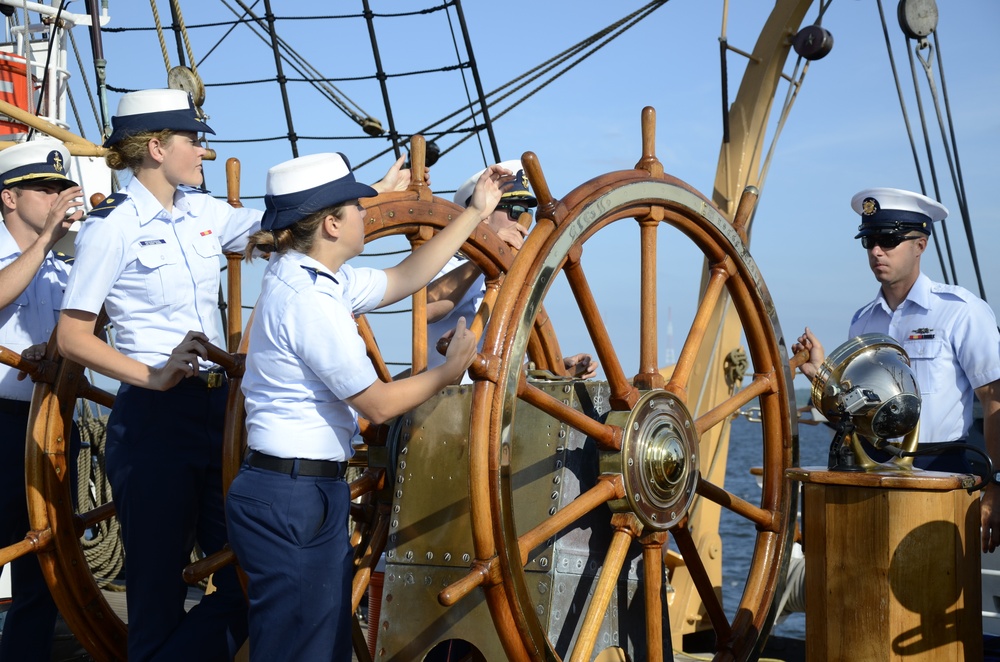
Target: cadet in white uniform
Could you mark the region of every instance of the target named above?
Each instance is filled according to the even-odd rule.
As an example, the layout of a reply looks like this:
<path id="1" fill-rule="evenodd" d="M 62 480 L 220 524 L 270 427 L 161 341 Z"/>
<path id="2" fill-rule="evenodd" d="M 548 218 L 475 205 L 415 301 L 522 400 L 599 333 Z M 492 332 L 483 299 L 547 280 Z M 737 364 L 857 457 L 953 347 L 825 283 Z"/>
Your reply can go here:
<path id="1" fill-rule="evenodd" d="M 472 361 L 476 342 L 460 318 L 444 364 L 418 375 L 389 383 L 378 380 L 356 328 L 353 316 L 401 300 L 427 283 L 483 219 L 490 214 L 500 197 L 499 180 L 510 172 L 494 165 L 481 176 L 467 210 L 395 267 L 382 271 L 345 264 L 364 250 L 363 209 L 357 199 L 374 196 L 377 191 L 356 181 L 345 156 L 338 153 L 306 156 L 275 166 L 267 174 L 266 208 L 261 232 L 251 237 L 248 253 L 255 248 L 271 253 L 251 331 L 243 390 L 246 396 L 248 443 L 247 460 L 229 490 L 226 509 L 232 546 L 247 577 L 250 602 L 250 652 L 253 660 L 349 660 L 351 655 L 351 550 L 348 536 L 349 488 L 343 479 L 357 427 L 355 411 L 377 424 L 410 410 L 459 377 Z"/>
<path id="2" fill-rule="evenodd" d="M 0 225 L 0 345 L 31 359 L 41 359 L 56 322 L 70 270 L 71 259 L 53 252 L 52 247 L 82 215 L 81 188 L 66 176 L 70 154 L 59 140 L 41 139 L 16 145 L 0 151 L 0 199 L 4 223 Z M 33 382 L 18 378 L 18 371 L 0 364 L 0 547 L 21 541 L 29 529 L 25 484 L 25 440 Z M 28 553 L 10 564 L 12 603 L 6 614 L 0 646 L 0 662 L 50 659 L 57 611 L 35 554 Z M 71 462 L 75 460 L 80 438 L 74 428 L 71 446 Z"/>
<path id="3" fill-rule="evenodd" d="M 875 299 L 855 313 L 849 329 L 850 338 L 863 333 L 883 333 L 895 338 L 905 349 L 916 374 L 922 398 L 918 449 L 932 448 L 935 443 L 966 440 L 973 421 L 973 394 L 983 405 L 986 449 L 995 463 L 1000 461 L 1000 336 L 995 315 L 989 305 L 962 287 L 933 282 L 920 271 L 920 258 L 927 247 L 931 224 L 944 219 L 948 212 L 943 205 L 920 194 L 888 187 L 863 190 L 852 198 L 852 208 L 862 216 L 857 236 L 866 250 L 870 267 L 881 286 Z M 993 481 L 986 487 L 981 504 L 983 550 L 992 552 L 1000 543 L 1000 487 Z M 969 473 L 971 468 L 966 457 L 959 453 L 915 457 L 914 466 L 933 470 Z M 823 348 L 808 328 L 791 350 L 810 349 L 810 361 L 801 370 L 812 380 L 824 357 Z"/>
<path id="4" fill-rule="evenodd" d="M 221 476 L 222 436 L 228 386 L 219 368 L 205 360 L 204 340 L 224 347 L 217 304 L 222 252 L 243 250 L 249 234 L 259 228 L 260 211 L 234 208 L 193 187 L 201 186 L 203 149 L 198 132 L 213 132 L 199 117 L 187 93 L 176 90 L 147 90 L 123 95 L 113 122 L 114 131 L 107 141 L 109 167 L 132 170 L 132 181 L 93 210 L 77 237 L 75 267 L 67 289 L 57 335 L 61 354 L 122 382 L 107 427 L 107 468 L 125 546 L 129 660 L 231 659 L 246 637 L 246 604 L 233 567 L 224 568 L 212 577 L 216 590 L 185 615 L 186 586 L 181 575 L 196 541 L 206 555 L 219 550 L 226 542 Z M 94 335 L 95 319 L 104 305 L 114 329 L 115 348 Z"/>

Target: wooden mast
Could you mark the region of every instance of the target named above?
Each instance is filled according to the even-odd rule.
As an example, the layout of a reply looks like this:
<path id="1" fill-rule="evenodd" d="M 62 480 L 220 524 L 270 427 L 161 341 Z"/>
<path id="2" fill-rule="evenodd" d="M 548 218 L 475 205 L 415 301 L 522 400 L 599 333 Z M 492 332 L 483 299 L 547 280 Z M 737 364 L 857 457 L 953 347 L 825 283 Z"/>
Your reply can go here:
<path id="1" fill-rule="evenodd" d="M 740 195 L 747 186 L 759 186 L 761 157 L 774 97 L 794 36 L 813 0 L 777 0 L 759 35 L 740 85 L 736 98 L 729 109 L 729 140 L 721 145 L 712 199 L 732 223 Z M 706 338 L 714 338 L 714 342 L 705 342 L 691 373 L 703 376 L 703 382 L 692 381 L 689 391 L 696 415 L 710 410 L 729 396 L 733 389 L 726 376 L 726 363 L 731 351 L 741 348 L 741 326 L 728 292 L 723 292 L 712 313 Z M 709 570 L 714 586 L 722 586 L 722 550 L 719 532 L 720 507 L 707 499 L 701 499 L 690 509 L 691 524 L 701 558 L 717 561 Z M 708 627 L 701 599 L 685 568 L 681 566 L 675 569 L 672 581 L 675 592 L 673 614 L 683 614 L 682 618 L 671 618 L 671 629 L 674 636 Z M 728 423 L 709 430 L 701 439 L 701 471 L 706 479 L 717 485 L 723 485 L 727 466 L 730 427 Z M 707 263 L 703 268 L 700 292 L 705 293 L 710 273 Z M 747 220 L 746 232 L 748 236 L 752 217 Z M 671 367 L 663 371 L 669 376 Z"/>

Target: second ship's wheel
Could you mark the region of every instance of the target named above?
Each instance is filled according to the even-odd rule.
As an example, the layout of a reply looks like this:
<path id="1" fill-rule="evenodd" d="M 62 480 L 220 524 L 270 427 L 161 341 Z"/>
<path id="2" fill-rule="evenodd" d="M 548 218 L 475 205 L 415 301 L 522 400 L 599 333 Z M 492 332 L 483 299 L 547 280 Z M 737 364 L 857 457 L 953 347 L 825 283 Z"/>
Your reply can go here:
<path id="1" fill-rule="evenodd" d="M 661 660 L 669 656 L 671 621 L 685 616 L 671 612 L 669 582 L 680 569 L 690 575 L 715 633 L 715 660 L 745 660 L 759 653 L 773 622 L 772 604 L 782 585 L 794 531 L 795 493 L 785 474 L 795 454 L 791 377 L 772 301 L 745 244 L 744 227 L 756 200 L 755 190 L 745 194 L 732 224 L 706 199 L 678 179 L 665 175 L 652 153 L 652 109 L 645 110 L 643 126 L 645 155 L 636 170 L 611 173 L 586 183 L 557 202 L 551 197 L 536 158 L 528 152 L 523 160 L 539 200 L 539 222 L 507 280 L 514 285 L 500 290 L 494 322 L 488 327 L 474 391 L 471 419 L 470 478 L 476 561 L 468 579 L 441 594 L 442 602 L 454 601 L 473 584 L 481 585 L 510 660 L 590 660 L 605 648 L 630 648 L 634 659 Z M 529 378 L 522 365 L 530 327 L 555 278 L 564 276 L 608 380 L 606 385 L 589 386 L 586 394 L 571 384 L 558 393 Z M 686 340 L 669 379 L 657 369 L 656 338 L 665 331 L 657 323 L 657 233 L 669 224 L 703 253 L 709 272 Z M 708 468 L 699 441 L 755 398 L 759 398 L 763 438 L 763 489 L 753 503 L 704 478 Z M 696 358 L 708 337 L 709 317 L 726 291 L 740 318 L 754 375 L 750 383 L 707 411 L 693 411 L 698 381 Z M 754 553 L 735 611 L 724 609 L 718 586 L 709 576 L 710 552 L 699 545 L 689 515 L 707 499 L 737 519 Z M 629 373 L 611 339 L 587 266 L 640 259 L 639 282 L 614 284 L 639 291 L 640 309 L 633 326 L 639 338 L 637 371 Z M 572 462 L 575 470 L 566 477 L 579 481 L 579 495 L 563 502 L 552 484 L 552 501 L 539 507 L 522 494 L 544 465 L 557 469 Z M 614 224 L 638 225 L 638 249 L 625 254 L 608 253 L 594 235 Z M 556 444 L 518 426 L 519 417 L 536 417 L 540 409 L 560 431 Z M 572 406 L 573 392 L 589 405 Z M 576 568 L 578 584 L 565 579 Z"/>

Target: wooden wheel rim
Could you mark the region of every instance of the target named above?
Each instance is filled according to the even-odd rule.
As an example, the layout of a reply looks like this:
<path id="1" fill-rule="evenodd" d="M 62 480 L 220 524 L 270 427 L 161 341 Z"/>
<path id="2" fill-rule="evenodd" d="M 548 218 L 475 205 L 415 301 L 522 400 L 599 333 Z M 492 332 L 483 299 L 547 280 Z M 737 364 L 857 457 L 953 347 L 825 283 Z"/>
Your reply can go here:
<path id="1" fill-rule="evenodd" d="M 647 219 L 659 217 L 680 230 L 702 250 L 709 262 L 733 273 L 724 282 L 744 324 L 755 368 L 771 385 L 760 397 L 765 439 L 764 480 L 760 511 L 770 524 L 756 536 L 749 578 L 734 622 L 723 625 L 717 659 L 745 659 L 762 644 L 773 620 L 772 602 L 783 579 L 792 540 L 795 494 L 783 471 L 791 465 L 798 445 L 791 418 L 794 408 L 790 374 L 773 303 L 738 231 L 713 205 L 682 182 L 668 176 L 656 177 L 640 170 L 608 174 L 581 186 L 560 202 L 549 223 L 535 230 L 546 237 L 536 247 L 531 265 L 509 277 L 523 286 L 502 288 L 497 304 L 496 324 L 488 326 L 484 353 L 495 358 L 495 379 L 477 380 L 471 415 L 470 473 L 477 559 L 498 558 L 501 581 L 486 586 L 487 599 L 509 655 L 516 659 L 558 659 L 534 612 L 524 576 L 514 513 L 510 467 L 513 417 L 521 378 L 521 361 L 526 345 L 526 331 L 554 278 L 572 256 L 599 228 L 625 218 Z"/>

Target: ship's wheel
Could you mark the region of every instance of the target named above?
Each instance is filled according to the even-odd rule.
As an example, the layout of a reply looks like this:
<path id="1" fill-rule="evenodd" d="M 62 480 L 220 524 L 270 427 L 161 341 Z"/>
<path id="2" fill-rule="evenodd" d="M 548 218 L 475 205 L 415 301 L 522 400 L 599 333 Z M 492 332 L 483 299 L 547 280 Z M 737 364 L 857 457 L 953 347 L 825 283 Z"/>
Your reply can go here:
<path id="1" fill-rule="evenodd" d="M 672 582 L 684 572 L 696 588 L 715 635 L 715 660 L 746 660 L 760 651 L 773 621 L 772 605 L 783 581 L 794 530 L 795 492 L 785 473 L 797 451 L 791 377 L 773 304 L 746 246 L 745 226 L 756 201 L 756 191 L 747 189 L 732 224 L 707 199 L 681 181 L 665 174 L 653 154 L 653 110 L 643 110 L 643 157 L 635 170 L 609 173 L 586 183 L 559 200 L 552 199 L 536 156 L 528 152 L 522 159 L 539 202 L 539 220 L 500 292 L 477 369 L 471 414 L 470 485 L 476 559 L 469 577 L 445 590 L 438 599 L 448 605 L 476 586 L 482 586 L 507 655 L 511 660 L 590 660 L 604 648 L 632 646 L 633 659 L 662 660 L 669 655 L 671 622 L 688 616 L 671 610 Z M 554 281 L 564 276 L 607 378 L 604 411 L 569 406 L 569 398 L 539 387 L 523 369 L 528 332 Z M 667 377 L 657 369 L 657 337 L 664 333 L 657 316 L 657 233 L 670 225 L 697 248 L 709 265 L 694 318 L 672 373 Z M 710 458 L 703 457 L 701 440 L 755 398 L 759 400 L 763 437 L 763 486 L 759 497 L 742 498 L 706 478 Z M 698 381 L 696 359 L 708 338 L 709 319 L 724 293 L 729 294 L 741 322 L 753 373 L 751 382 L 707 411 L 694 411 Z M 580 494 L 567 503 L 559 502 L 557 486 L 551 486 L 553 501 L 539 510 L 517 493 L 543 465 L 537 435 L 519 433 L 517 421 L 520 411 L 543 411 L 572 434 L 587 440 L 575 448 L 590 455 L 580 472 Z M 754 554 L 735 609 L 725 610 L 717 581 L 709 576 L 719 546 L 698 544 L 703 531 L 692 531 L 691 515 L 706 499 L 737 520 Z M 616 281 L 613 286 L 638 292 L 641 305 L 633 326 L 639 339 L 637 370 L 629 373 L 612 342 L 594 287 L 588 267 L 640 260 L 638 283 Z M 585 534 L 589 542 L 575 567 L 597 566 L 574 601 L 556 595 L 567 583 L 537 572 L 557 563 L 552 551 L 562 538 Z M 595 234 L 615 224 L 638 225 L 638 244 L 633 251 L 609 253 Z M 551 465 L 560 467 L 567 443 L 550 443 Z M 642 577 L 643 592 L 622 597 L 634 577 Z M 560 335 L 566 344 L 566 332 L 559 318 Z"/>
<path id="2" fill-rule="evenodd" d="M 10 551 L 12 558 L 24 553 L 36 553 L 61 613 L 83 646 L 98 660 L 124 660 L 126 656 L 126 626 L 109 604 L 90 571 L 81 547 L 81 537 L 88 528 L 115 515 L 113 503 L 105 504 L 89 512 L 74 513 L 66 442 L 78 397 L 110 408 L 115 397 L 88 384 L 81 366 L 59 356 L 52 341 L 33 397 L 27 449 L 27 476 L 31 530 L 25 541 Z M 357 608 L 364 596 L 372 571 L 386 544 L 391 491 L 387 491 L 386 474 L 394 464 L 387 446 L 388 426 L 372 426 L 361 420 L 362 436 L 365 442 L 352 461 L 357 476 L 351 483 L 356 572 L 352 592 L 353 608 Z M 411 151 L 415 181 L 407 191 L 385 194 L 366 202 L 366 243 L 392 236 L 404 236 L 412 250 L 463 211 L 457 205 L 432 195 L 423 178 L 423 139 L 415 136 Z M 233 355 L 212 346 L 209 358 L 225 367 L 230 383 L 224 439 L 223 482 L 226 489 L 238 471 L 246 442 L 241 384 L 248 334 L 244 333 L 238 349 Z M 514 256 L 493 231 L 481 225 L 460 250 L 485 274 L 487 291 L 482 309 L 470 326 L 481 331 Z M 558 373 L 563 371 L 559 347 L 551 324 L 542 312 L 537 318 L 529 335 L 527 354 L 538 368 Z M 426 297 L 422 290 L 413 296 L 411 356 L 418 371 L 426 365 Z M 367 319 L 360 317 L 357 324 L 380 379 L 387 381 L 394 379 Z M 234 558 L 228 548 L 189 566 L 183 574 L 189 583 L 197 583 Z M 358 655 L 368 655 L 362 637 L 354 646 Z M 102 316 L 95 329 L 100 333 L 106 321 Z"/>

